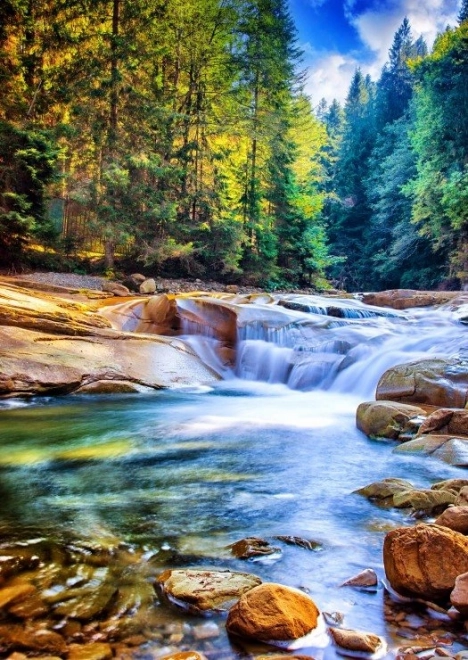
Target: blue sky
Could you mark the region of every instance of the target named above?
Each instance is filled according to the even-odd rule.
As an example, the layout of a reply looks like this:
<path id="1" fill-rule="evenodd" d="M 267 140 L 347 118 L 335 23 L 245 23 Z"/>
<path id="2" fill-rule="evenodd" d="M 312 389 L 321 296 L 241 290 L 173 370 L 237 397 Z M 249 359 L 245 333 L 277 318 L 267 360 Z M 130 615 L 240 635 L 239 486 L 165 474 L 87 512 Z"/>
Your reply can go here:
<path id="1" fill-rule="evenodd" d="M 298 31 L 299 44 L 304 51 L 304 66 L 308 71 L 306 90 L 315 106 L 323 96 L 330 102 L 334 98 L 344 101 L 352 75 L 358 66 L 376 81 L 387 58 L 394 34 L 405 16 L 409 17 L 414 37 L 424 36 L 430 48 L 437 33 L 444 30 L 447 25 L 455 25 L 459 7 L 459 0 L 289 0 L 290 9 Z"/>

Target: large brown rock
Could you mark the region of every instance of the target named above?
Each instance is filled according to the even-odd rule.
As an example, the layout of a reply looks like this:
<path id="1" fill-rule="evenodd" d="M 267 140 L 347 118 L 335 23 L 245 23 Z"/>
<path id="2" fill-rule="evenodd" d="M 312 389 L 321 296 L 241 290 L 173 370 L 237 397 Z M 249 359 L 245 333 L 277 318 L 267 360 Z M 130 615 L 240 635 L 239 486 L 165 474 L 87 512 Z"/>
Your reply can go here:
<path id="1" fill-rule="evenodd" d="M 468 398 L 468 365 L 460 358 L 433 358 L 419 360 L 396 366 L 386 371 L 381 378 L 377 386 L 376 395 L 377 400 L 389 400 L 412 404 L 423 404 L 441 407 L 458 408 L 465 408 Z"/>
<path id="2" fill-rule="evenodd" d="M 299 639 L 318 627 L 319 610 L 313 601 L 301 591 L 277 584 L 271 583 L 265 583 L 245 593 L 231 609 L 226 623 L 226 627 L 229 633 L 268 642 L 283 642 Z"/>
<path id="3" fill-rule="evenodd" d="M 404 596 L 421 598 L 425 600 L 446 600 L 454 586 L 457 576 L 468 571 L 468 539 L 457 532 L 435 525 L 420 524 L 413 527 L 395 529 L 387 534 L 384 541 L 383 554 L 385 572 L 390 585 L 396 592 Z"/>
<path id="4" fill-rule="evenodd" d="M 447 527 L 464 535 L 468 534 L 468 506 L 450 506 L 440 515 L 439 515 L 435 521 L 436 525 Z"/>
<path id="5" fill-rule="evenodd" d="M 356 415 L 356 426 L 369 437 L 384 437 L 393 439 L 397 439 L 401 433 L 407 431 L 410 420 L 421 417 L 421 421 L 426 417 L 426 413 L 423 409 L 416 406 L 388 401 L 380 401 L 376 402 L 367 402 L 361 403 L 358 407 Z M 413 431 L 417 430 L 413 426 Z"/>
<path id="6" fill-rule="evenodd" d="M 193 613 L 213 611 L 225 611 L 247 591 L 261 584 L 261 579 L 254 575 L 246 573 L 229 571 L 220 571 L 197 569 L 183 569 L 173 570 L 169 569 L 160 574 L 155 583 L 155 589 L 161 599 Z"/>
<path id="7" fill-rule="evenodd" d="M 468 617 L 468 572 L 457 576 L 454 588 L 450 595 L 450 600 L 452 605 L 466 618 Z"/>
<path id="8" fill-rule="evenodd" d="M 457 409 L 441 408 L 430 414 L 424 421 L 418 431 L 418 435 L 430 433 L 430 434 L 459 435 L 468 437 L 468 410 L 462 409 Z"/>

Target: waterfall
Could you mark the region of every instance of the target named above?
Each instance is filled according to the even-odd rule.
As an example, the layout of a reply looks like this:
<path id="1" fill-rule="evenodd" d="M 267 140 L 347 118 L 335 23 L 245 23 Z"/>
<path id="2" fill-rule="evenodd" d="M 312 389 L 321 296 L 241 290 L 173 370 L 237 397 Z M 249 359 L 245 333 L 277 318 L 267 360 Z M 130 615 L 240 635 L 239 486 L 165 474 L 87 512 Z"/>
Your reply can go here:
<path id="1" fill-rule="evenodd" d="M 454 312 L 416 309 L 403 312 L 372 307 L 354 299 L 340 299 L 302 295 L 272 296 L 270 301 L 243 296 L 224 298 L 203 295 L 177 298 L 174 312 L 178 320 L 171 328 L 209 366 L 224 380 L 235 379 L 285 384 L 294 391 L 325 390 L 355 394 L 363 398 L 372 397 L 379 379 L 385 371 L 395 365 L 429 356 L 458 354 L 465 344 L 465 329 Z M 146 301 L 111 307 L 106 316 L 119 328 L 141 332 L 158 332 L 144 308 Z"/>

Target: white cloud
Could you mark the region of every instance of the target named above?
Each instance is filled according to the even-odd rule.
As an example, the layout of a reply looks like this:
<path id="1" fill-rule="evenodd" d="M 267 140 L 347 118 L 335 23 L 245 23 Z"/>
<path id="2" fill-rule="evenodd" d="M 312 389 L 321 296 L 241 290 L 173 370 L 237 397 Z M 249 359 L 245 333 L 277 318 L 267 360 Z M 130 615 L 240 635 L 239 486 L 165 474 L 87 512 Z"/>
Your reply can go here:
<path id="1" fill-rule="evenodd" d="M 357 0 L 344 0 L 345 14 L 351 25 L 356 29 L 363 44 L 362 55 L 356 51 L 348 54 L 333 52 L 316 53 L 310 44 L 305 44 L 306 59 L 309 69 L 306 90 L 315 106 L 323 96 L 330 102 L 334 97 L 342 103 L 346 97 L 350 82 L 356 68 L 360 67 L 364 74 L 370 74 L 373 80 L 377 80 L 385 63 L 388 59 L 388 53 L 395 33 L 405 16 L 409 19 L 414 38 L 424 37 L 430 49 L 437 34 L 445 30 L 447 25 L 456 25 L 459 8 L 456 0 L 398 0 L 392 5 L 379 5 L 377 1 L 374 6 L 359 15 L 354 12 Z"/>
<path id="2" fill-rule="evenodd" d="M 319 57 L 309 69 L 305 90 L 308 95 L 311 99 L 314 106 L 324 97 L 329 103 L 334 97 L 342 103 L 346 97 L 350 81 L 355 70 L 360 63 L 352 57 L 337 53 L 326 53 Z"/>

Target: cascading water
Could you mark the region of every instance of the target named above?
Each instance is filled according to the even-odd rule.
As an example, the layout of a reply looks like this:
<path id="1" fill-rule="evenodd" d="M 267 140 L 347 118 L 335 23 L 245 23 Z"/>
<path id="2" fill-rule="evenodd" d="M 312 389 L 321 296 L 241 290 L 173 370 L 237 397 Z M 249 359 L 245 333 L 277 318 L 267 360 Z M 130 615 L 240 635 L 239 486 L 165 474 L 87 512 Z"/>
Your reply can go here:
<path id="1" fill-rule="evenodd" d="M 277 305 L 252 305 L 258 317 L 245 319 L 239 312 L 235 345 L 235 363 L 229 366 L 220 362 L 216 325 L 206 325 L 200 312 L 197 321 L 182 318 L 181 332 L 199 356 L 226 379 L 238 378 L 248 380 L 285 384 L 292 389 L 305 391 L 315 389 L 355 394 L 365 398 L 372 397 L 380 376 L 392 366 L 431 355 L 451 356 L 458 353 L 467 342 L 465 329 L 453 314 L 447 311 L 413 310 L 404 313 L 369 307 L 356 300 L 333 300 L 306 295 L 277 299 Z M 242 306 L 233 304 L 231 308 L 243 311 Z"/>

